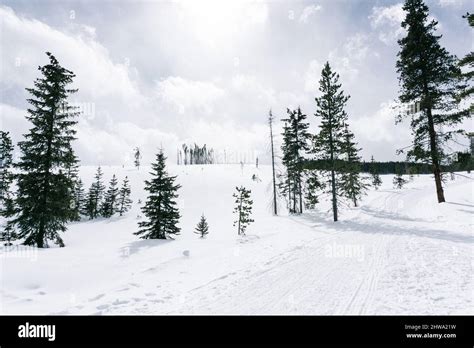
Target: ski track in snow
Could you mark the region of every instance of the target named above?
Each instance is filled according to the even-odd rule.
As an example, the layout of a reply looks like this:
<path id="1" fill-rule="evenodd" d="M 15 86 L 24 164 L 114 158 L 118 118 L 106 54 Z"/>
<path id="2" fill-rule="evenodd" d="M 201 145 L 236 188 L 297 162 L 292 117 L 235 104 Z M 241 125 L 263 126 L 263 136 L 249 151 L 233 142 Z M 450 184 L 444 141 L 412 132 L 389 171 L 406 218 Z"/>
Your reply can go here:
<path id="1" fill-rule="evenodd" d="M 371 191 L 358 208 L 343 208 L 340 221 L 334 224 L 326 212 L 328 202 L 323 202 L 321 210 L 294 216 L 272 217 L 267 210 L 268 194 L 265 189 L 270 178 L 269 168 L 259 169 L 259 176 L 265 180 L 259 184 L 248 180 L 255 169 L 246 168 L 243 176 L 238 168 L 196 168 L 174 168 L 184 179 L 183 187 L 191 187 L 183 193 L 186 206 L 196 211 L 196 216 L 183 217 L 188 237 L 169 242 L 137 241 L 132 234 L 136 226 L 137 207 L 129 213 L 129 218 L 75 224 L 68 233 L 75 236 L 70 245 L 62 249 L 39 250 L 37 262 L 9 258 L 5 250 L 1 250 L 0 312 L 5 314 L 32 313 L 77 314 L 354 314 L 474 314 L 473 295 L 473 213 L 472 176 L 447 183 L 446 194 L 451 203 L 436 205 L 431 176 L 419 176 L 403 190 L 391 189 L 391 176 L 382 176 L 384 184 L 379 191 Z M 231 219 L 232 198 L 229 205 L 221 204 L 239 181 L 251 186 L 255 203 L 255 225 L 250 227 L 248 237 L 238 238 L 226 220 Z M 199 240 L 191 232 L 201 212 L 201 205 L 207 205 L 206 213 L 210 216 L 211 236 L 222 234 L 222 238 Z M 218 187 L 202 201 L 190 193 L 192 187 L 210 188 L 211 183 Z M 137 174 L 131 178 L 136 188 L 144 178 Z M 98 247 L 87 249 L 94 243 L 103 243 Z M 48 267 L 47 272 L 38 271 L 38 267 Z M 226 178 L 223 172 L 232 173 L 231 178 Z M 334 254 L 338 250 L 344 250 L 343 255 Z M 73 280 L 75 271 L 80 279 Z"/>

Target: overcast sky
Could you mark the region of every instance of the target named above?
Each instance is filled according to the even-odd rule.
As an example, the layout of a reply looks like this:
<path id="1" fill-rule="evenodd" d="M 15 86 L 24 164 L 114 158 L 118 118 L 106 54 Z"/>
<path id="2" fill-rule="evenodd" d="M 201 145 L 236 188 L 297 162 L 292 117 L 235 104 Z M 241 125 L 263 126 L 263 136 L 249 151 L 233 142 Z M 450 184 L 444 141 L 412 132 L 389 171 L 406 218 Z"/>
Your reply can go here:
<path id="1" fill-rule="evenodd" d="M 340 75 L 345 92 L 351 96 L 347 108 L 350 124 L 362 149 L 363 159 L 370 159 L 371 154 L 378 160 L 403 159 L 395 155 L 395 150 L 410 143 L 408 125 L 395 125 L 391 105 L 397 96 L 398 84 L 395 65 L 398 48 L 397 39 L 404 34 L 399 24 L 404 17 L 401 1 L 195 1 L 61 1 L 1 1 L 0 6 L 1 34 L 0 109 L 0 128 L 11 132 L 16 143 L 29 126 L 24 117 L 28 95 L 24 88 L 31 86 L 38 73 L 37 66 L 47 64 L 46 50 L 52 52 L 63 66 L 77 74 L 74 85 L 80 91 L 71 98 L 82 107 L 75 147 L 83 164 L 99 165 L 130 163 L 132 148 L 139 145 L 143 150 L 146 162 L 150 160 L 158 147 L 162 146 L 174 162 L 177 145 L 194 142 L 229 151 L 257 151 L 264 160 L 268 146 L 266 118 L 270 107 L 277 119 L 284 117 L 287 108 L 301 107 L 308 116 L 313 133 L 317 131 L 314 96 L 319 95 L 318 82 L 324 62 L 328 61 Z M 450 52 L 461 57 L 474 48 L 472 32 L 462 14 L 474 10 L 467 0 L 437 0 L 428 2 L 432 16 L 439 21 L 439 33 L 443 35 L 441 42 Z M 472 130 L 472 120 L 464 126 Z"/>

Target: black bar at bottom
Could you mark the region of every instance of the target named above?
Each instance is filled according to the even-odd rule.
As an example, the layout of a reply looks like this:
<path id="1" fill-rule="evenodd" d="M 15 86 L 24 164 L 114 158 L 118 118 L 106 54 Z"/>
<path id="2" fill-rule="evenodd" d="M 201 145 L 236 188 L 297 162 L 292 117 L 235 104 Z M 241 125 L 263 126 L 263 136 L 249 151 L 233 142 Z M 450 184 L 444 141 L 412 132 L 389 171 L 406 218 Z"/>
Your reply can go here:
<path id="1" fill-rule="evenodd" d="M 138 346 L 142 345 L 191 344 L 285 344 L 290 345 L 301 344 L 348 345 L 392 345 L 427 346 L 442 345 L 452 347 L 473 347 L 473 316 L 0 316 L 0 348 L 31 345 L 36 346 L 65 345 L 75 344 L 84 345 L 123 345 Z M 44 325 L 54 325 L 54 338 L 53 327 Z"/>

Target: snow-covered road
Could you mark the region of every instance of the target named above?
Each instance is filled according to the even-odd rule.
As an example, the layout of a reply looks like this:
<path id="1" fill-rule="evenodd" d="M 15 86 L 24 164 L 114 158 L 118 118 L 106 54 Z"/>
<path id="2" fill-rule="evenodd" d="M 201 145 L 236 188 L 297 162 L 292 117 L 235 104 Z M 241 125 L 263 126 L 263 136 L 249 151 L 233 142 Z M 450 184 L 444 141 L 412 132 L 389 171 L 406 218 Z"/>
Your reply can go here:
<path id="1" fill-rule="evenodd" d="M 188 293 L 190 300 L 173 312 L 186 313 L 258 313 L 273 314 L 284 313 L 307 314 L 431 314 L 436 313 L 453 314 L 474 313 L 473 300 L 472 244 L 474 240 L 472 233 L 472 217 L 457 222 L 452 221 L 440 231 L 438 220 L 433 221 L 417 220 L 397 213 L 397 209 L 411 209 L 423 202 L 425 197 L 434 198 L 429 185 L 426 190 L 413 189 L 404 193 L 392 192 L 378 192 L 369 205 L 364 205 L 351 219 L 335 224 L 313 213 L 292 220 L 322 233 L 298 246 L 290 248 L 269 259 L 262 267 L 245 269 Z M 465 188 L 465 181 L 458 188 Z M 451 191 L 455 190 L 456 185 L 451 185 Z M 473 208 L 466 204 L 464 208 Z M 442 215 L 436 218 L 443 219 Z"/>
<path id="2" fill-rule="evenodd" d="M 474 202 L 473 197 L 473 176 L 464 173 L 446 184 L 447 203 L 437 205 L 431 176 L 418 176 L 402 190 L 391 189 L 391 176 L 383 176 L 384 184 L 380 190 L 369 192 L 358 208 L 344 207 L 340 222 L 334 223 L 327 212 L 328 202 L 323 202 L 318 211 L 308 212 L 300 216 L 271 216 L 268 207 L 269 168 L 259 169 L 262 184 L 248 180 L 255 169 L 245 168 L 243 175 L 236 166 L 196 168 L 175 168 L 183 187 L 181 206 L 188 212 L 183 214 L 183 234 L 174 241 L 137 241 L 135 236 L 137 208 L 125 218 L 73 224 L 66 236 L 67 248 L 38 251 L 36 261 L 10 257 L 2 250 L 1 309 L 2 313 L 125 314 L 197 313 L 202 314 L 474 314 L 473 249 Z M 231 225 L 232 189 L 241 182 L 251 187 L 255 203 L 255 223 L 244 238 L 238 237 Z M 211 224 L 211 233 L 207 240 L 200 240 L 191 232 L 203 210 Z M 145 174 L 130 172 L 136 199 L 144 194 L 138 189 Z M 90 175 L 94 169 L 83 168 L 83 173 Z"/>

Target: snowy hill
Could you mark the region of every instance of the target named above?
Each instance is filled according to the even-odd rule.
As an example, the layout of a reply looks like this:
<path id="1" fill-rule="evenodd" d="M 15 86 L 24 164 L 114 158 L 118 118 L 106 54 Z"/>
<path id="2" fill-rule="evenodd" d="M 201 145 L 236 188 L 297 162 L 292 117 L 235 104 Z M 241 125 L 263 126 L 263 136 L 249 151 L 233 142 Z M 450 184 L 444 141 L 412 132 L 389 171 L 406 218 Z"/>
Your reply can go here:
<path id="1" fill-rule="evenodd" d="M 140 213 L 138 200 L 145 201 L 144 183 L 150 168 L 103 167 L 106 182 L 115 173 L 120 180 L 127 175 L 131 181 L 133 206 L 126 216 L 73 223 L 64 235 L 66 248 L 34 249 L 17 246 L 10 249 L 0 248 L 0 314 L 36 313 L 85 314 L 241 313 L 246 314 L 474 314 L 473 293 L 473 225 L 474 221 L 473 174 L 458 173 L 456 180 L 446 182 L 447 204 L 436 204 L 433 179 L 428 175 L 418 176 L 402 190 L 392 189 L 392 176 L 382 176 L 383 186 L 377 191 L 371 190 L 358 207 L 342 209 L 340 222 L 334 224 L 328 211 L 329 205 L 326 200 L 314 211 L 298 216 L 272 216 L 270 209 L 270 168 L 233 165 L 210 165 L 206 166 L 171 166 L 170 171 L 177 175 L 181 185 L 179 202 L 182 232 L 174 241 L 140 240 L 135 234 Z M 245 237 L 239 237 L 233 225 L 233 190 L 241 183 L 252 190 L 255 223 L 251 224 Z M 211 228 L 207 239 L 200 239 L 193 231 L 202 213 L 206 215 Z M 87 188 L 93 178 L 96 167 L 82 167 L 80 175 Z M 257 174 L 261 182 L 251 180 L 252 174 Z"/>

